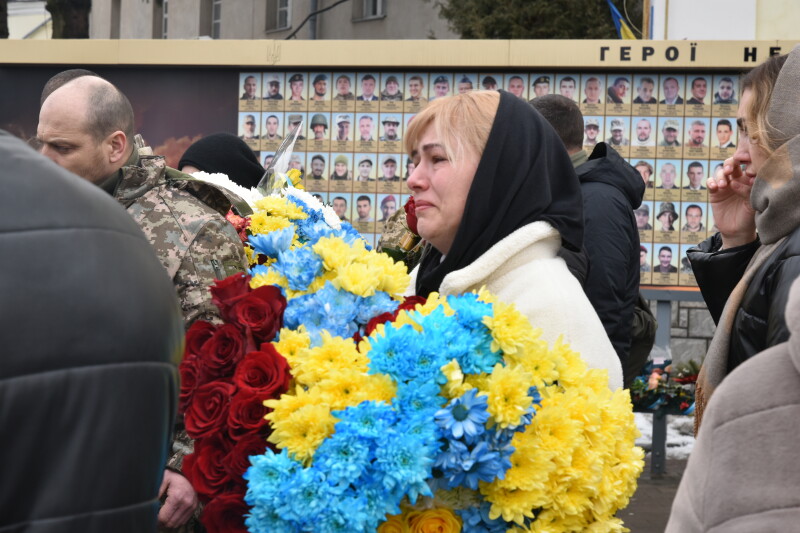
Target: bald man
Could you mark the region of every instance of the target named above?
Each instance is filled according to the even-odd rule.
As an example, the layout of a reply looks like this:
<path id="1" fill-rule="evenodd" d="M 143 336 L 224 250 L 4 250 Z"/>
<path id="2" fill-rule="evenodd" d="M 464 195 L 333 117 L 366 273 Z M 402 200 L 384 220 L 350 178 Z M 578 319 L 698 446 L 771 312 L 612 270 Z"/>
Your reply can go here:
<path id="1" fill-rule="evenodd" d="M 199 318 L 219 323 L 218 311 L 211 301 L 208 288 L 213 281 L 244 271 L 247 266 L 241 242 L 233 226 L 224 218 L 232 204 L 219 190 L 168 167 L 163 157 L 139 155 L 133 141 L 134 115 L 129 100 L 114 85 L 97 76 L 85 75 L 73 78 L 57 75 L 47 84 L 40 112 L 37 137 L 41 152 L 62 167 L 100 187 L 122 204 L 140 227 L 155 251 L 172 282 L 180 302 L 186 327 Z M 166 494 L 166 500 L 159 514 L 159 524 L 163 527 L 175 528 L 187 523 L 197 507 L 197 496 L 188 481 L 179 472 L 184 455 L 191 452 L 191 442 L 184 432 L 176 436 L 159 495 Z"/>

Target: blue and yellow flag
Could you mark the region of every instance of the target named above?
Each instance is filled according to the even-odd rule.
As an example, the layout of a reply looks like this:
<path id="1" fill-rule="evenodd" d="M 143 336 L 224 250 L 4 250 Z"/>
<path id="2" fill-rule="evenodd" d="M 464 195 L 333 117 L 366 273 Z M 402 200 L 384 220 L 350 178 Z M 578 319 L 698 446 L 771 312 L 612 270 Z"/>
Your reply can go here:
<path id="1" fill-rule="evenodd" d="M 611 11 L 611 15 L 618 34 L 621 39 L 637 39 L 627 22 L 623 17 L 611 0 L 607 0 L 607 2 Z"/>

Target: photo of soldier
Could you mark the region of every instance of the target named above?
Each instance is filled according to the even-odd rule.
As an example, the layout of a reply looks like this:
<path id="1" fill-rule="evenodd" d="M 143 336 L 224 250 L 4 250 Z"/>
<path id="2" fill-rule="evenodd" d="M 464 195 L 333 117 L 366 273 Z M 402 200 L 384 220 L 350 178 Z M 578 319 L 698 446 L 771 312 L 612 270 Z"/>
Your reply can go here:
<path id="1" fill-rule="evenodd" d="M 354 220 L 355 223 L 367 224 L 371 224 L 375 222 L 375 209 L 373 203 L 373 195 L 358 195 L 356 198 L 356 216 Z"/>
<path id="2" fill-rule="evenodd" d="M 605 142 L 610 146 L 619 152 L 622 157 L 628 157 L 630 152 L 630 140 L 629 135 L 630 129 L 628 117 L 620 117 L 608 116 L 606 119 L 606 132 Z"/>
<path id="3" fill-rule="evenodd" d="M 403 108 L 405 112 L 411 112 L 415 113 L 420 111 L 428 101 L 427 95 L 428 83 L 428 77 L 427 73 L 414 72 L 405 74 L 405 99 Z"/>
<path id="4" fill-rule="evenodd" d="M 633 100 L 633 104 L 657 104 L 657 100 L 654 95 L 655 89 L 655 82 L 652 76 L 646 75 L 640 75 L 635 77 L 636 91 L 637 96 Z"/>
<path id="5" fill-rule="evenodd" d="M 640 264 L 640 285 L 646 285 L 651 283 L 652 269 L 652 243 L 643 243 L 640 244 L 639 252 Z"/>
<path id="6" fill-rule="evenodd" d="M 671 159 L 667 160 L 659 159 L 656 163 L 655 194 L 654 198 L 657 202 L 662 201 L 677 202 L 681 200 L 680 177 L 679 173 L 682 161 L 679 159 Z"/>
<path id="7" fill-rule="evenodd" d="M 655 188 L 654 177 L 654 169 L 655 159 L 631 159 L 630 164 L 632 164 L 642 178 L 645 185 L 645 189 L 643 197 L 643 200 L 649 201 L 654 199 L 654 192 Z"/>
<path id="8" fill-rule="evenodd" d="M 609 75 L 608 78 L 609 86 L 607 92 L 608 103 L 625 104 L 630 103 L 630 77 L 623 75 Z"/>
<path id="9" fill-rule="evenodd" d="M 602 139 L 602 133 L 603 117 L 599 116 L 584 116 L 584 138 L 583 145 L 587 152 L 591 152 L 599 141 Z"/>
<path id="10" fill-rule="evenodd" d="M 282 73 L 269 72 L 264 74 L 265 85 L 263 95 L 263 100 L 267 100 L 282 101 L 284 98 L 281 92 L 281 86 L 283 82 L 283 77 Z"/>
<path id="11" fill-rule="evenodd" d="M 261 85 L 262 77 L 260 73 L 240 73 L 239 77 L 239 81 L 242 92 L 239 101 L 239 111 L 261 112 L 261 101 L 259 97 Z"/>
<path id="12" fill-rule="evenodd" d="M 304 186 L 306 190 L 327 192 L 328 188 L 328 152 L 320 153 L 308 153 L 308 172 L 304 178 Z"/>
<path id="13" fill-rule="evenodd" d="M 658 211 L 655 216 L 654 231 L 654 240 L 658 242 L 676 243 L 679 242 L 680 234 L 676 229 L 680 227 L 679 215 L 675 208 L 675 202 L 667 201 L 662 202 L 657 202 L 658 207 Z"/>
<path id="14" fill-rule="evenodd" d="M 264 125 L 262 129 L 261 142 L 261 149 L 274 151 L 278 148 L 283 138 L 283 120 L 284 114 L 281 112 L 263 112 L 262 116 L 264 120 Z"/>
<path id="15" fill-rule="evenodd" d="M 263 161 L 263 166 L 265 169 L 269 167 L 273 161 L 274 159 L 274 152 L 268 151 L 266 152 L 261 152 L 261 156 Z"/>
<path id="16" fill-rule="evenodd" d="M 709 157 L 709 145 L 708 141 L 709 123 L 709 118 L 686 118 L 687 127 L 687 131 L 684 144 L 683 157 L 691 159 L 705 159 Z"/>
<path id="17" fill-rule="evenodd" d="M 651 214 L 653 202 L 649 201 L 644 201 L 641 205 L 634 210 L 634 213 L 637 225 L 637 229 L 641 232 L 653 231 L 653 228 Z M 649 238 L 644 240 L 650 240 Z"/>
<path id="18" fill-rule="evenodd" d="M 710 156 L 715 159 L 726 159 L 734 154 L 736 150 L 736 137 L 737 131 L 734 126 L 735 122 L 733 119 L 726 118 L 714 119 L 714 130 L 715 134 L 710 153 Z"/>
<path id="19" fill-rule="evenodd" d="M 327 191 L 314 191 L 311 195 L 320 202 L 325 205 L 329 205 L 328 199 L 328 195 Z"/>
<path id="20" fill-rule="evenodd" d="M 383 89 L 380 93 L 380 103 L 379 107 L 381 111 L 400 113 L 403 111 L 403 102 L 404 96 L 402 91 L 403 75 L 399 73 L 385 73 L 382 75 L 383 85 Z"/>
<path id="21" fill-rule="evenodd" d="M 353 147 L 353 135 L 352 131 L 353 113 L 340 113 L 334 115 L 334 126 L 332 129 L 332 134 L 331 151 L 352 151 Z"/>
<path id="22" fill-rule="evenodd" d="M 579 74 L 560 74 L 556 76 L 556 86 L 558 94 L 559 94 L 576 102 L 579 102 L 578 80 L 579 78 Z"/>
<path id="23" fill-rule="evenodd" d="M 499 88 L 497 80 L 502 78 L 502 74 L 482 74 L 481 77 L 481 86 L 482 90 L 498 90 Z"/>
<path id="24" fill-rule="evenodd" d="M 329 131 L 330 113 L 315 113 L 311 115 L 309 123 L 307 136 L 308 140 L 306 144 L 307 150 L 320 152 L 330 150 L 330 133 Z"/>
<path id="25" fill-rule="evenodd" d="M 678 285 L 678 252 L 679 248 L 678 244 L 657 242 L 653 244 L 653 249 L 655 256 L 653 260 L 652 271 L 652 285 Z"/>
<path id="26" fill-rule="evenodd" d="M 356 153 L 353 160 L 355 165 L 354 172 L 353 186 L 352 188 L 354 193 L 369 193 L 373 194 L 377 192 L 377 156 L 373 153 Z"/>
<path id="27" fill-rule="evenodd" d="M 706 100 L 708 85 L 708 80 L 706 76 L 690 76 L 691 80 L 689 89 L 691 94 L 691 97 L 687 99 L 686 104 L 691 105 L 706 105 Z"/>
<path id="28" fill-rule="evenodd" d="M 659 135 L 657 141 L 657 156 L 661 158 L 674 158 L 682 156 L 682 141 L 683 119 L 666 117 L 660 117 L 658 121 L 659 125 Z"/>
<path id="29" fill-rule="evenodd" d="M 410 175 L 414 172 L 415 168 L 415 165 L 413 161 L 410 157 L 406 157 L 405 170 L 405 172 L 403 176 L 403 181 L 407 181 Z"/>
<path id="30" fill-rule="evenodd" d="M 335 195 L 331 195 L 331 205 L 334 211 L 341 221 L 350 222 L 351 218 L 352 194 L 348 193 L 335 193 Z"/>
<path id="31" fill-rule="evenodd" d="M 640 159 L 654 158 L 656 154 L 656 130 L 657 119 L 654 117 L 632 117 L 631 158 Z"/>
<path id="32" fill-rule="evenodd" d="M 714 77 L 714 87 L 715 89 L 712 108 L 712 116 L 719 117 L 736 117 L 738 106 L 737 90 L 739 81 L 738 76 L 728 75 L 719 75 Z"/>
<path id="33" fill-rule="evenodd" d="M 527 100 L 527 74 L 516 74 L 507 74 L 505 77 L 505 87 L 507 91 L 522 99 Z"/>
<path id="34" fill-rule="evenodd" d="M 681 207 L 684 217 L 684 222 L 681 227 L 681 235 L 680 239 L 682 243 L 690 243 L 697 244 L 706 238 L 705 214 L 704 208 L 707 204 L 700 202 L 682 202 Z"/>
<path id="35" fill-rule="evenodd" d="M 286 86 L 284 90 L 285 99 L 284 104 L 286 112 L 304 112 L 308 110 L 308 103 L 306 99 L 306 73 L 291 72 L 286 74 Z"/>
<path id="36" fill-rule="evenodd" d="M 537 97 L 550 94 L 551 88 L 551 82 L 552 76 L 548 74 L 531 74 L 530 79 L 533 80 L 531 84 L 532 93 L 531 96 L 531 100 Z"/>
<path id="37" fill-rule="evenodd" d="M 363 114 L 361 113 L 356 115 L 357 119 L 357 128 L 355 143 L 355 150 L 358 152 L 373 152 L 377 151 L 377 133 L 378 115 L 373 113 L 371 114 Z"/>
<path id="38" fill-rule="evenodd" d="M 659 116 L 683 116 L 684 112 L 684 102 L 685 76 L 670 74 L 661 76 L 658 112 Z"/>
<path id="39" fill-rule="evenodd" d="M 395 114 L 382 114 L 380 116 L 380 125 L 379 152 L 386 152 L 399 153 L 402 149 L 401 141 L 402 137 L 401 125 L 399 115 Z"/>
<path id="40" fill-rule="evenodd" d="M 405 186 L 402 182 L 398 163 L 399 159 L 399 155 L 391 154 L 380 154 L 378 159 L 379 163 L 379 167 L 377 170 L 378 177 L 377 192 L 383 194 L 394 193 L 398 194 L 402 192 Z"/>
<path id="41" fill-rule="evenodd" d="M 705 185 L 708 177 L 706 170 L 706 160 L 701 161 L 686 159 L 684 162 L 684 167 L 683 178 L 681 183 L 682 189 L 682 200 L 685 201 L 706 203 L 708 197 L 708 192 Z"/>
<path id="42" fill-rule="evenodd" d="M 378 83 L 379 73 L 360 73 L 357 75 L 358 83 L 356 93 L 356 111 L 370 113 L 379 111 Z"/>
<path id="43" fill-rule="evenodd" d="M 309 90 L 308 106 L 309 112 L 329 112 L 331 109 L 331 95 L 332 87 L 329 83 L 330 77 L 329 73 L 312 72 L 308 75 L 311 83 Z"/>
<path id="44" fill-rule="evenodd" d="M 260 129 L 259 125 L 261 113 L 255 113 L 239 112 L 239 123 L 238 134 L 239 138 L 245 141 L 252 149 L 257 150 L 260 145 Z"/>
<path id="45" fill-rule="evenodd" d="M 695 244 L 684 244 L 679 247 L 680 254 L 679 285 L 686 286 L 697 286 L 697 282 L 687 255 L 688 250 L 695 246 Z"/>
<path id="46" fill-rule="evenodd" d="M 330 175 L 329 192 L 351 192 L 353 176 L 351 170 L 351 160 L 352 154 L 348 153 L 331 153 L 330 157 L 333 162 L 333 170 Z"/>
<path id="47" fill-rule="evenodd" d="M 579 108 L 584 115 L 602 115 L 604 112 L 604 98 L 603 94 L 604 88 L 604 81 L 605 77 L 593 74 L 583 75 L 582 91 L 583 95 Z"/>
<path id="48" fill-rule="evenodd" d="M 455 78 L 457 81 L 457 86 L 458 94 L 462 94 L 476 89 L 477 84 L 476 79 L 476 74 L 456 74 Z"/>
<path id="49" fill-rule="evenodd" d="M 352 112 L 355 108 L 355 95 L 353 91 L 355 77 L 355 73 L 346 73 L 338 72 L 331 75 L 334 82 L 332 108 L 333 112 Z"/>
<path id="50" fill-rule="evenodd" d="M 286 121 L 286 136 L 293 135 L 296 130 L 301 127 L 305 120 L 305 113 L 293 113 L 287 114 Z M 297 137 L 297 140 L 305 140 L 306 138 L 303 130 L 301 129 Z"/>
<path id="51" fill-rule="evenodd" d="M 395 194 L 379 194 L 378 198 L 379 210 L 380 208 L 378 223 L 384 223 L 398 210 L 398 199 L 399 195 Z M 379 224 L 378 229 L 382 229 L 382 224 Z"/>
<path id="52" fill-rule="evenodd" d="M 429 100 L 432 101 L 437 98 L 448 96 L 452 94 L 453 77 L 452 74 L 436 74 L 432 73 L 429 77 L 433 80 L 429 96 Z"/>

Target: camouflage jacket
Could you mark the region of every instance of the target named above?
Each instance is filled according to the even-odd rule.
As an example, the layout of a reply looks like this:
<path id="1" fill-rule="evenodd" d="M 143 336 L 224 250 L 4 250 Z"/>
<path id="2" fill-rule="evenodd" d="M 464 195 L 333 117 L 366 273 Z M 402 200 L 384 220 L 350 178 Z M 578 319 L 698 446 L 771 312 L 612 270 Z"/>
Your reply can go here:
<path id="1" fill-rule="evenodd" d="M 219 322 L 218 311 L 212 303 L 209 288 L 213 281 L 245 270 L 247 265 L 242 244 L 235 230 L 224 217 L 232 203 L 216 188 L 166 166 L 165 158 L 158 156 L 139 156 L 136 164 L 124 166 L 121 170 L 121 177 L 113 195 L 128 211 L 145 234 L 174 284 L 182 309 L 186 328 L 197 319 Z"/>
<path id="2" fill-rule="evenodd" d="M 411 245 L 410 239 L 416 236 L 408 229 L 405 210 L 400 208 L 384 223 L 383 232 L 376 248 L 377 251 L 385 253 L 395 260 L 404 262 L 409 272 L 413 270 L 420 261 L 426 243 L 417 237 L 415 244 Z"/>

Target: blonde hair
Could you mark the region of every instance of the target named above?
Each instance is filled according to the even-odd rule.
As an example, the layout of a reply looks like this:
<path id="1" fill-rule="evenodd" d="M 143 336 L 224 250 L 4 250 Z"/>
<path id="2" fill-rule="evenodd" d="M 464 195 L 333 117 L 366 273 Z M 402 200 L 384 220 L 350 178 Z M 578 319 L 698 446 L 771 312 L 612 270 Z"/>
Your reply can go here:
<path id="1" fill-rule="evenodd" d="M 746 122 L 747 134 L 751 142 L 759 146 L 770 154 L 789 139 L 770 124 L 768 118 L 768 113 L 772 98 L 774 88 L 781 70 L 788 56 L 783 55 L 771 57 L 758 66 L 754 68 L 743 78 L 741 93 L 747 90 L 751 90 L 752 96 L 748 106 L 745 110 L 747 118 Z"/>
<path id="2" fill-rule="evenodd" d="M 481 156 L 485 147 L 499 106 L 500 94 L 496 91 L 471 91 L 466 93 L 440 98 L 429 103 L 427 107 L 412 119 L 407 128 L 405 138 L 406 152 L 411 155 L 423 134 L 432 126 L 438 139 L 451 163 L 458 164 L 468 153 Z"/>

